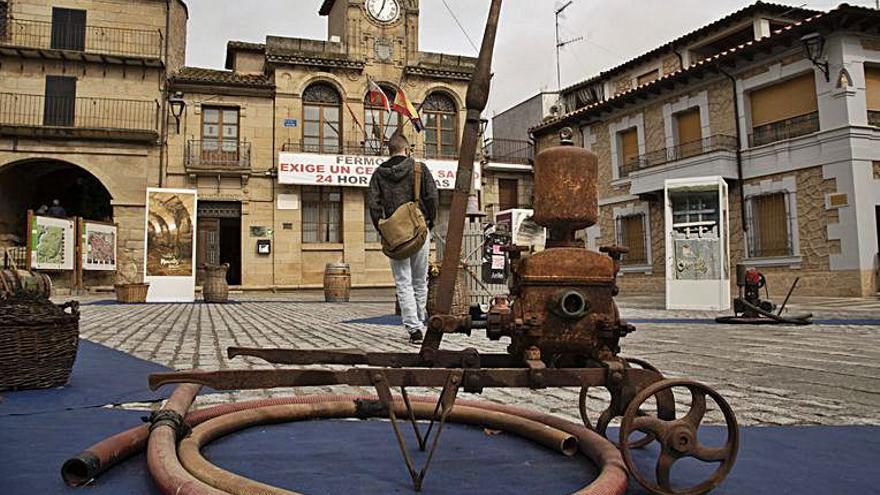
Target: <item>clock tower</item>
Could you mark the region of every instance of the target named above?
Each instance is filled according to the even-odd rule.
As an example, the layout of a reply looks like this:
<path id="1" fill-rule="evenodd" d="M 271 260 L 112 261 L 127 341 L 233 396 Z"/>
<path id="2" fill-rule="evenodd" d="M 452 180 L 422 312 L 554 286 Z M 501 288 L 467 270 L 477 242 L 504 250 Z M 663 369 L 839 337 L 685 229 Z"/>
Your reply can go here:
<path id="1" fill-rule="evenodd" d="M 328 17 L 328 33 L 331 41 L 342 43 L 349 57 L 362 60 L 368 64 L 391 65 L 404 66 L 418 59 L 419 0 L 324 0 L 319 13 Z"/>

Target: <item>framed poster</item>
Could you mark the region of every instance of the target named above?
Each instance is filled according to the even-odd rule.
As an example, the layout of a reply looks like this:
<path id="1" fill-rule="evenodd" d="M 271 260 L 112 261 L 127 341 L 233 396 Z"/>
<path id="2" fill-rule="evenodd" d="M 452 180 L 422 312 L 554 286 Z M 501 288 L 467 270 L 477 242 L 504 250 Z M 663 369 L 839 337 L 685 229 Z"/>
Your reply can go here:
<path id="1" fill-rule="evenodd" d="M 197 190 L 148 188 L 146 202 L 144 279 L 150 284 L 147 302 L 190 302 L 194 300 L 195 284 L 195 233 L 197 222 Z"/>
<path id="2" fill-rule="evenodd" d="M 82 270 L 101 271 L 115 271 L 117 264 L 117 225 L 93 221 L 83 220 L 81 229 L 82 235 L 81 243 L 82 265 Z"/>
<path id="3" fill-rule="evenodd" d="M 28 248 L 30 252 L 30 268 L 38 270 L 75 270 L 75 220 L 71 219 L 31 215 L 30 219 Z"/>

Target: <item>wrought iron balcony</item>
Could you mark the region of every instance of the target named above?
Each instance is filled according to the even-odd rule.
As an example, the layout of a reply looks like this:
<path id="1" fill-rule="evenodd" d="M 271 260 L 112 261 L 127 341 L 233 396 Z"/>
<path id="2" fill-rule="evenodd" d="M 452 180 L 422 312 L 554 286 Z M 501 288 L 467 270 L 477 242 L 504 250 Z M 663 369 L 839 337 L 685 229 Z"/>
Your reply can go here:
<path id="1" fill-rule="evenodd" d="M 880 111 L 868 110 L 868 124 L 872 126 L 880 127 Z"/>
<path id="2" fill-rule="evenodd" d="M 820 127 L 818 111 L 808 114 L 768 124 L 754 128 L 752 133 L 749 137 L 750 146 L 753 147 L 789 139 L 813 133 L 818 132 Z"/>
<path id="3" fill-rule="evenodd" d="M 701 140 L 684 143 L 673 147 L 656 150 L 636 157 L 623 163 L 620 169 L 620 177 L 626 177 L 636 171 L 658 166 L 692 157 L 720 151 L 735 152 L 737 148 L 736 137 L 721 134 L 707 137 Z"/>
<path id="4" fill-rule="evenodd" d="M 62 50 L 67 54 L 78 53 L 85 55 L 93 55 L 108 61 L 107 57 L 118 57 L 160 61 L 162 57 L 162 33 L 158 30 L 133 29 L 87 25 L 81 26 L 66 24 L 54 24 L 46 21 L 15 19 L 7 19 L 5 29 L 0 32 L 0 52 L 22 56 L 30 55 L 30 50 L 45 56 L 49 51 Z"/>
<path id="5" fill-rule="evenodd" d="M 66 136 L 106 138 L 122 137 L 128 139 L 156 139 L 158 132 L 158 122 L 159 104 L 155 101 L 145 101 L 103 98 L 79 97 L 47 97 L 43 95 L 31 95 L 11 93 L 0 93 L 0 133 L 19 135 L 41 135 L 62 134 Z"/>
<path id="6" fill-rule="evenodd" d="M 246 141 L 208 140 L 191 140 L 186 143 L 185 166 L 189 172 L 208 172 L 212 173 L 219 172 L 243 173 L 251 171 L 251 143 Z"/>
<path id="7" fill-rule="evenodd" d="M 490 162 L 506 163 L 530 165 L 534 163 L 535 149 L 534 143 L 523 140 L 499 139 L 491 139 L 486 142 L 484 146 L 484 158 Z"/>
<path id="8" fill-rule="evenodd" d="M 316 143 L 292 142 L 285 143 L 282 147 L 282 151 L 287 152 L 361 156 L 388 157 L 388 150 L 380 142 L 369 140 L 365 142 L 356 142 L 328 143 L 320 144 Z M 420 148 L 414 148 L 412 157 L 419 159 L 446 160 L 457 160 L 459 155 L 444 155 L 432 149 Z"/>

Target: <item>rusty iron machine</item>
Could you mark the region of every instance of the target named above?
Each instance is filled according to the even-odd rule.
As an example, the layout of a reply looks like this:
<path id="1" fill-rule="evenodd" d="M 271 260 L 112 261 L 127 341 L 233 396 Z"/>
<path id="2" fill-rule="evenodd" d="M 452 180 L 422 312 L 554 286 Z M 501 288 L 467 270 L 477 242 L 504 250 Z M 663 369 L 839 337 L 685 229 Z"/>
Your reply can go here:
<path id="1" fill-rule="evenodd" d="M 616 279 L 626 247 L 612 246 L 593 251 L 575 238 L 575 231 L 597 224 L 597 156 L 572 144 L 570 130 L 562 131 L 562 144 L 539 153 L 534 164 L 534 220 L 550 231 L 545 250 L 531 255 L 527 248 L 511 245 L 506 248 L 511 260 L 510 295 L 496 297 L 484 319 L 449 314 L 458 260 L 479 130 L 479 120 L 488 96 L 491 59 L 501 0 L 492 1 L 480 56 L 467 96 L 467 116 L 435 311 L 419 353 L 369 352 L 362 350 L 308 350 L 228 348 L 229 357 L 250 356 L 285 365 L 344 365 L 347 369 L 282 368 L 253 370 L 187 371 L 154 374 L 149 378 L 152 388 L 171 383 L 197 383 L 221 390 L 340 385 L 375 387 L 379 404 L 387 411 L 417 491 L 426 472 L 415 472 L 395 418 L 392 389 L 399 389 L 402 401 L 410 408 L 407 387 L 441 387 L 433 418 L 438 422 L 438 436 L 460 390 L 477 394 L 488 388 L 512 387 L 539 390 L 554 387 L 581 387 L 579 406 L 585 426 L 603 435 L 612 419 L 621 417 L 618 446 L 630 475 L 654 494 L 697 494 L 710 492 L 727 476 L 736 459 L 739 440 L 737 421 L 729 405 L 713 388 L 685 379 L 666 380 L 658 370 L 642 360 L 620 357 L 620 341 L 636 329 L 622 320 L 614 300 L 618 292 Z M 474 349 L 442 350 L 442 336 L 453 333 L 471 334 L 474 329 L 484 330 L 489 339 L 510 339 L 506 353 L 484 354 Z M 707 478 L 687 488 L 671 485 L 671 466 L 683 456 L 718 465 Z M 709 407 L 707 397 L 726 425 L 726 442 L 716 446 L 702 445 L 697 433 Z M 611 402 L 595 422 L 587 415 L 588 390 L 599 386 L 610 391 Z M 654 473 L 643 474 L 633 459 L 632 450 L 657 442 L 659 446 Z M 686 414 L 677 414 L 675 390 L 688 390 L 679 403 L 690 404 Z M 419 434 L 411 408 L 409 412 L 423 451 L 429 436 Z"/>

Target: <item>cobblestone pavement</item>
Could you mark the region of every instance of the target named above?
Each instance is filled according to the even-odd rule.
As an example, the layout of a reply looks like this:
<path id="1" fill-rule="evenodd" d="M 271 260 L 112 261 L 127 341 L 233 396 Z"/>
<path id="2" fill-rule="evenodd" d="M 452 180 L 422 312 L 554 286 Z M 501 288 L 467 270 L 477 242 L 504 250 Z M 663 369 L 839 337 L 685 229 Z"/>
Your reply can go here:
<path id="1" fill-rule="evenodd" d="M 622 300 L 623 318 L 638 320 L 638 331 L 623 340 L 623 355 L 646 359 L 669 376 L 685 376 L 714 386 L 732 405 L 741 423 L 753 425 L 842 424 L 880 424 L 880 326 L 861 324 L 820 324 L 806 327 L 722 326 L 709 323 L 686 324 L 661 320 L 683 318 L 706 319 L 713 313 L 652 310 L 650 298 Z M 400 327 L 345 323 L 350 320 L 389 314 L 393 308 L 386 293 L 359 297 L 359 301 L 345 304 L 324 304 L 311 295 L 253 294 L 237 295 L 233 304 L 119 305 L 87 300 L 82 309 L 81 336 L 138 357 L 177 369 L 263 368 L 272 366 L 252 358 L 228 360 L 225 355 L 226 346 L 248 346 L 294 348 L 359 348 L 378 351 L 417 351 L 417 347 L 408 344 Z M 571 418 L 577 418 L 577 389 L 522 390 L 496 389 L 486 391 L 481 397 L 551 412 Z M 877 300 L 800 300 L 792 309 L 810 306 L 820 319 L 880 319 Z M 341 387 L 292 390 L 247 391 L 201 396 L 198 405 L 319 391 L 372 393 L 372 390 Z M 479 330 L 471 337 L 447 336 L 443 348 L 456 349 L 473 346 L 481 352 L 504 352 L 506 342 L 489 342 Z M 589 407 L 595 418 L 607 402 L 607 392 L 591 390 Z M 717 421 L 720 417 L 716 409 L 707 418 Z"/>

